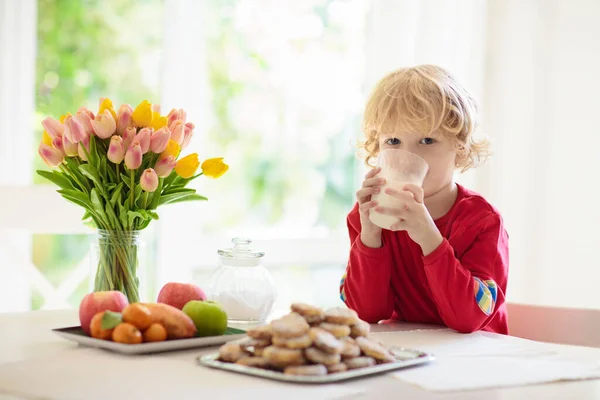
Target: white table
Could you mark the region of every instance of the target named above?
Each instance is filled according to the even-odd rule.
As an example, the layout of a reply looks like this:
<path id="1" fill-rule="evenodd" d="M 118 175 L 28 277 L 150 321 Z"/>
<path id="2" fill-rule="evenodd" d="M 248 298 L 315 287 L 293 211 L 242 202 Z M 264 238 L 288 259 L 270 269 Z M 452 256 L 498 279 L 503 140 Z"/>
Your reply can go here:
<path id="1" fill-rule="evenodd" d="M 600 399 L 600 380 L 570 382 L 501 389 L 447 393 L 429 392 L 407 384 L 390 376 L 382 375 L 343 383 L 343 386 L 360 388 L 362 393 L 349 397 L 365 399 L 397 397 L 415 399 L 550 399 Z M 54 328 L 78 325 L 77 311 L 73 310 L 63 311 L 40 311 L 21 313 L 0 314 L 0 365 L 8 363 L 32 359 L 37 357 L 54 356 L 58 357 L 66 352 L 79 351 L 89 351 L 59 337 L 50 331 Z M 170 353 L 163 353 L 146 357 L 182 360 L 192 364 L 198 355 L 209 352 L 214 352 L 216 348 L 210 348 Z M 388 331 L 392 332 L 415 329 L 438 329 L 434 326 L 421 326 L 408 324 L 374 326 L 374 331 Z M 217 371 L 217 373 L 228 374 L 228 385 L 234 388 L 238 380 L 248 378 L 224 371 Z M 30 399 L 24 394 L 15 395 L 7 393 L 0 386 L 0 399 Z M 273 382 L 273 385 L 281 390 L 283 396 L 294 391 L 296 386 Z M 216 371 L 198 366 L 198 374 Z M 165 375 L 164 385 L 169 385 L 169 376 Z M 197 399 L 202 398 L 200 387 Z M 178 398 L 175 391 L 172 398 Z M 241 393 L 237 399 L 244 397 Z"/>

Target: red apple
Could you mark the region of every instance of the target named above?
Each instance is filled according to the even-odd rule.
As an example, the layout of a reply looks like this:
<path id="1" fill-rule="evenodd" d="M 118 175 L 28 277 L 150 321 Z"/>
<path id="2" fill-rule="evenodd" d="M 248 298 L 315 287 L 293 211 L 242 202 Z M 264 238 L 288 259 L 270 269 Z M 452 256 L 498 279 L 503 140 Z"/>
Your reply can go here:
<path id="1" fill-rule="evenodd" d="M 93 317 L 99 312 L 106 311 L 120 312 L 129 304 L 125 295 L 118 291 L 104 291 L 102 292 L 93 292 L 86 295 L 81 301 L 79 309 L 79 318 L 82 329 L 90 336 L 90 325 Z"/>
<path id="2" fill-rule="evenodd" d="M 179 309 L 180 311 L 189 301 L 196 300 L 200 300 L 202 301 L 206 299 L 206 295 L 202 289 L 196 285 L 188 283 L 171 282 L 164 285 L 160 291 L 158 297 L 157 302 L 167 304 Z"/>

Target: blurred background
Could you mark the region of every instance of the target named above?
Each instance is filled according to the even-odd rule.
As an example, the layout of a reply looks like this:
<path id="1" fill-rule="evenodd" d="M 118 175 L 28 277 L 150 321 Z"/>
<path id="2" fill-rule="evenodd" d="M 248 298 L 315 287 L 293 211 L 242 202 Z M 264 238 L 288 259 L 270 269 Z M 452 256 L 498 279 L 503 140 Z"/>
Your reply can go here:
<path id="1" fill-rule="evenodd" d="M 338 290 L 349 247 L 345 221 L 365 169 L 357 154 L 361 114 L 368 93 L 379 78 L 397 68 L 432 62 L 451 70 L 478 100 L 480 109 L 479 134 L 491 139 L 494 156 L 486 165 L 457 177 L 458 181 L 487 197 L 503 214 L 510 236 L 510 276 L 507 296 L 510 302 L 598 309 L 600 225 L 599 153 L 600 71 L 600 1 L 592 0 L 107 0 L 0 0 L 0 312 L 76 307 L 89 288 L 90 248 L 95 232 L 81 223 L 82 211 L 64 200 L 34 172 L 45 167 L 37 155 L 43 117 L 74 113 L 81 105 L 97 111 L 100 96 L 135 106 L 144 99 L 161 104 L 164 114 L 172 108 L 184 108 L 197 130 L 189 149 L 204 158 L 224 156 L 231 170 L 219 180 L 199 179 L 193 185 L 210 201 L 166 206 L 158 210 L 160 218 L 143 233 L 146 251 L 147 298 L 153 300 L 164 282 L 185 280 L 203 286 L 218 262 L 217 249 L 230 247 L 231 237 L 245 236 L 266 253 L 264 261 L 279 288 L 278 307 L 299 300 L 324 306 L 340 305 Z"/>

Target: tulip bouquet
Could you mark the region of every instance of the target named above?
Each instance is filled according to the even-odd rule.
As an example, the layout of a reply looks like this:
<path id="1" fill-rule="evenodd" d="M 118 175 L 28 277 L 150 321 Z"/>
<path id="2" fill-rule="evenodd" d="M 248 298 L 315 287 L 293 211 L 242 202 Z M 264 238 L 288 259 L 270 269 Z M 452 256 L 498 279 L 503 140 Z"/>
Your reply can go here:
<path id="1" fill-rule="evenodd" d="M 60 187 L 58 191 L 65 199 L 85 208 L 83 220 L 91 222 L 98 230 L 99 236 L 98 246 L 99 256 L 94 285 L 94 291 L 118 290 L 126 294 L 131 303 L 139 301 L 139 290 L 137 240 L 140 231 L 159 218 L 156 209 L 163 204 L 206 199 L 194 189 L 186 187 L 189 182 L 202 175 L 218 179 L 228 168 L 221 158 L 212 158 L 200 163 L 196 152 L 179 159 L 180 153 L 191 141 L 195 124 L 186 121 L 186 111 L 173 109 L 165 117 L 160 114 L 160 106 L 143 101 L 134 109 L 128 105 L 122 105 L 116 112 L 110 99 L 102 98 L 97 114 L 84 107 L 79 108 L 75 115 L 68 114 L 63 116 L 59 120 L 49 117 L 43 120 L 43 137 L 38 149 L 39 155 L 53 171 L 38 170 L 38 174 Z"/>

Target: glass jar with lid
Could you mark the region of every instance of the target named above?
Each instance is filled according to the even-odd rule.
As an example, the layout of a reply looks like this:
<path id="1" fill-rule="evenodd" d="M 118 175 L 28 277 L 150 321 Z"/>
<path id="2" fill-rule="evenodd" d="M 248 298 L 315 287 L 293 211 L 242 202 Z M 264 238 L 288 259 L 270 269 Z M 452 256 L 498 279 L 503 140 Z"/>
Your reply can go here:
<path id="1" fill-rule="evenodd" d="M 218 268 L 210 275 L 208 282 L 208 297 L 212 300 L 218 302 L 226 312 L 228 316 L 229 323 L 240 324 L 255 324 L 265 322 L 272 310 L 276 299 L 276 288 L 272 276 L 262 264 L 264 253 L 250 248 L 251 240 L 247 238 L 232 238 L 233 247 L 225 249 L 218 250 L 219 260 Z"/>

